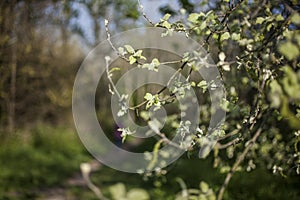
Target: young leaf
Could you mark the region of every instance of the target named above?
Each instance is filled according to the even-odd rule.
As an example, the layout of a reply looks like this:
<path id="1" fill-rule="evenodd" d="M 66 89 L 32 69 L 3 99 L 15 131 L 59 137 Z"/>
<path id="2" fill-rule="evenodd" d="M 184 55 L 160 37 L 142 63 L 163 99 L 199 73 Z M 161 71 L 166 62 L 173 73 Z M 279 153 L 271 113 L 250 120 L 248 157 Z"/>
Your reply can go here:
<path id="1" fill-rule="evenodd" d="M 129 45 L 125 45 L 124 47 L 126 48 L 127 52 L 131 53 L 129 54 L 134 54 L 135 52 L 135 51 L 133 47 Z"/>
<path id="2" fill-rule="evenodd" d="M 279 14 L 279 15 L 276 16 L 275 20 L 278 21 L 283 21 L 284 19 L 284 17 L 283 16 Z"/>
<path id="3" fill-rule="evenodd" d="M 241 37 L 240 34 L 234 33 L 233 32 L 231 36 L 232 40 L 238 41 L 239 40 L 240 40 Z"/>
<path id="4" fill-rule="evenodd" d="M 119 47 L 118 50 L 119 54 L 123 56 L 128 53 L 124 50 L 124 48 L 123 47 Z"/>
<path id="5" fill-rule="evenodd" d="M 198 13 L 191 13 L 188 18 L 188 22 L 189 21 L 193 23 L 197 23 L 197 21 L 200 16 Z"/>
<path id="6" fill-rule="evenodd" d="M 164 21 L 161 25 L 166 28 L 169 29 L 171 28 L 171 24 L 167 21 Z"/>
<path id="7" fill-rule="evenodd" d="M 221 42 L 225 40 L 228 40 L 230 37 L 230 33 L 228 32 L 226 32 L 221 35 L 220 40 Z"/>
<path id="8" fill-rule="evenodd" d="M 167 15 L 166 13 L 162 19 L 166 21 L 169 20 L 170 16 L 171 18 L 171 14 L 167 13 Z"/>
<path id="9" fill-rule="evenodd" d="M 148 100 L 149 101 L 153 99 L 154 98 L 152 94 L 150 93 L 146 93 L 144 97 L 144 99 Z"/>
<path id="10" fill-rule="evenodd" d="M 201 190 L 203 193 L 207 193 L 209 189 L 209 186 L 206 182 L 202 181 L 201 181 L 199 186 Z"/>
<path id="11" fill-rule="evenodd" d="M 299 58 L 300 53 L 299 49 L 296 45 L 289 41 L 285 43 L 284 43 L 279 46 L 279 52 L 283 55 L 289 60 L 292 60 L 297 58 L 298 56 Z"/>
<path id="12" fill-rule="evenodd" d="M 149 195 L 146 190 L 145 190 L 138 188 L 134 188 L 130 190 L 129 191 L 127 194 L 127 199 L 130 200 L 148 200 L 150 199 Z"/>
<path id="13" fill-rule="evenodd" d="M 130 64 L 132 64 L 136 62 L 137 60 L 134 56 L 130 56 L 129 58 Z"/>
<path id="14" fill-rule="evenodd" d="M 142 56 L 142 52 L 144 52 L 142 50 L 138 50 L 138 51 L 134 53 L 134 56 L 138 58 Z"/>
<path id="15" fill-rule="evenodd" d="M 296 13 L 293 14 L 291 19 L 292 23 L 299 25 L 300 25 L 300 14 Z"/>
<path id="16" fill-rule="evenodd" d="M 109 191 L 113 199 L 124 199 L 126 196 L 126 189 L 124 184 L 122 183 L 118 183 L 109 187 Z"/>
<path id="17" fill-rule="evenodd" d="M 265 18 L 261 17 L 259 17 L 257 18 L 255 23 L 258 24 L 262 24 L 265 20 Z"/>
<path id="18" fill-rule="evenodd" d="M 158 59 L 156 58 L 154 58 L 151 63 L 155 65 L 153 66 L 157 66 L 156 67 L 160 65 L 160 63 Z"/>
<path id="19" fill-rule="evenodd" d="M 121 69 L 117 67 L 112 68 L 109 72 L 109 74 L 110 74 L 115 71 L 120 71 Z"/>
<path id="20" fill-rule="evenodd" d="M 204 92 L 207 90 L 208 86 L 206 81 L 204 80 L 200 81 L 197 85 L 197 87 L 198 87 L 203 89 L 203 93 Z"/>
<path id="21" fill-rule="evenodd" d="M 207 25 L 206 21 L 203 21 L 200 26 L 199 28 L 200 30 L 204 30 L 205 29 Z"/>

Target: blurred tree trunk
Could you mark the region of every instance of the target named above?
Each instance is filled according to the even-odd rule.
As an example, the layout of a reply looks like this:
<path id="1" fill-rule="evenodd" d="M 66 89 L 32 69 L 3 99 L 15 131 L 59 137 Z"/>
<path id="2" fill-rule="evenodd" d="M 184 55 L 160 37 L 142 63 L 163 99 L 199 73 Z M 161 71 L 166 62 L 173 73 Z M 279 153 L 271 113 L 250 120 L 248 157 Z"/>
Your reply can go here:
<path id="1" fill-rule="evenodd" d="M 16 89 L 17 89 L 16 85 L 17 65 L 17 55 L 18 41 L 18 37 L 16 23 L 18 19 L 18 14 L 14 12 L 16 1 L 13 1 L 13 7 L 11 10 L 11 19 L 12 17 L 11 24 L 12 28 L 11 35 L 12 42 L 11 49 L 11 73 L 10 90 L 10 94 L 8 114 L 8 129 L 10 133 L 14 132 L 15 128 L 15 123 L 16 103 Z"/>
<path id="2" fill-rule="evenodd" d="M 16 26 L 15 28 L 16 22 L 16 13 L 13 11 L 18 1 L 14 0 L 9 2 L 9 3 L 5 1 L 1 3 L 1 20 L 0 25 L 1 23 L 0 35 L 3 39 L 0 44 L 1 48 L 1 62 L 2 66 L 1 75 L 4 80 L 1 83 L 1 97 L 4 101 L 5 108 L 2 104 L 2 108 L 1 119 L 7 119 L 7 128 L 9 132 L 13 132 L 15 128 L 15 120 L 16 98 L 16 85 L 17 63 L 17 39 Z M 5 116 L 5 109 L 6 106 L 7 116 Z M 6 86 L 9 81 L 9 87 Z"/>
<path id="3" fill-rule="evenodd" d="M 13 132 L 15 128 L 15 111 L 16 105 L 15 107 L 16 101 L 16 83 L 17 65 L 17 35 L 15 34 L 13 34 L 13 40 L 14 44 L 11 46 L 12 50 L 11 63 L 11 72 L 10 91 L 9 105 L 8 114 L 8 130 L 9 132 Z M 13 27 L 13 33 L 15 30 L 13 25 Z"/>

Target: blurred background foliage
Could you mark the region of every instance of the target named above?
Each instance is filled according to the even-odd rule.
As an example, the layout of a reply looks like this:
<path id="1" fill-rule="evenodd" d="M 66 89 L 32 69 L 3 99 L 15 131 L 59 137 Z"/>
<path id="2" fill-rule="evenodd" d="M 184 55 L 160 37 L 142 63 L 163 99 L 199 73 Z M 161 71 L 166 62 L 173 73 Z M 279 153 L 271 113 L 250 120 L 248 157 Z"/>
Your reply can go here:
<path id="1" fill-rule="evenodd" d="M 217 149 L 204 160 L 199 160 L 194 152 L 189 152 L 166 169 L 166 175 L 159 173 L 146 176 L 128 174 L 103 167 L 92 175 L 92 181 L 101 187 L 105 195 L 113 198 L 119 195 L 117 191 L 125 197 L 136 188 L 143 188 L 152 199 L 175 199 L 183 188 L 181 183 L 185 182 L 187 188 L 196 188 L 200 191 L 218 191 L 231 166 L 243 150 L 252 133 L 248 133 L 247 125 L 252 123 L 251 119 L 256 120 L 254 130 L 258 130 L 262 123 L 264 127 L 261 135 L 230 183 L 223 199 L 298 199 L 300 195 L 299 190 L 300 152 L 299 154 L 300 128 L 300 72 L 299 68 L 300 54 L 300 5 L 298 0 L 287 0 L 262 1 L 254 0 L 243 1 L 225 0 L 220 1 L 196 0 L 150 1 L 141 1 L 149 18 L 158 19 L 167 13 L 171 13 L 170 24 L 175 24 L 180 20 L 191 27 L 196 27 L 191 31 L 192 38 L 200 42 L 204 38 L 208 38 L 205 47 L 219 65 L 228 95 L 228 102 L 225 106 L 228 113 L 225 126 L 225 133 L 239 132 L 238 136 L 229 137 L 228 141 L 240 137 L 243 142 L 221 150 Z M 54 193 L 62 195 L 60 199 L 96 199 L 95 195 L 86 188 L 84 184 L 70 184 L 68 180 L 72 177 L 78 177 L 80 163 L 92 160 L 77 136 L 73 125 L 71 109 L 73 82 L 77 71 L 86 54 L 105 37 L 104 19 L 109 18 L 112 34 L 135 27 L 148 25 L 138 10 L 138 2 L 134 0 L 45 0 L 41 1 L 29 0 L 1 0 L 0 5 L 0 199 L 46 199 Z M 107 85 L 99 85 L 97 93 L 98 105 L 98 116 L 107 132 L 115 132 L 115 126 L 113 120 L 107 117 L 110 113 L 109 107 L 103 106 L 110 102 L 110 98 Z M 256 104 L 263 113 L 257 117 L 255 113 Z M 147 148 L 152 148 L 153 142 L 143 144 Z M 220 52 L 225 52 L 226 58 L 220 59 Z M 209 121 L 209 116 L 204 114 L 203 121 Z M 204 16 L 200 12 L 206 13 L 210 10 L 214 11 Z M 207 110 L 207 105 L 202 106 L 203 111 Z M 263 82 L 265 87 L 261 88 L 259 84 Z M 230 6 L 235 9 L 227 11 Z"/>

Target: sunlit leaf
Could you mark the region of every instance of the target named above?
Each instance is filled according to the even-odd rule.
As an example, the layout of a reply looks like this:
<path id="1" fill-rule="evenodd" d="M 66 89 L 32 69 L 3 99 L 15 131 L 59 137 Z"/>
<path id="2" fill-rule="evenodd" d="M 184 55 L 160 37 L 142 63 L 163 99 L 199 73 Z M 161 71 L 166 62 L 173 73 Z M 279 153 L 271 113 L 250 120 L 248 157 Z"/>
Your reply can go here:
<path id="1" fill-rule="evenodd" d="M 130 56 L 129 58 L 130 64 L 134 64 L 137 60 L 134 56 Z"/>
<path id="2" fill-rule="evenodd" d="M 225 40 L 228 40 L 230 37 L 230 33 L 228 32 L 226 32 L 221 35 L 220 40 L 221 42 Z"/>
<path id="3" fill-rule="evenodd" d="M 126 48 L 127 52 L 131 53 L 129 54 L 134 54 L 135 50 L 134 49 L 131 45 L 125 45 L 124 47 Z"/>
<path id="4" fill-rule="evenodd" d="M 298 58 L 300 54 L 299 48 L 294 44 L 292 42 L 288 41 L 289 42 L 284 43 L 279 46 L 279 52 L 283 55 L 289 60 L 292 60 Z"/>
<path id="5" fill-rule="evenodd" d="M 261 17 L 259 17 L 257 18 L 255 23 L 258 24 L 262 24 L 265 20 L 265 18 Z"/>

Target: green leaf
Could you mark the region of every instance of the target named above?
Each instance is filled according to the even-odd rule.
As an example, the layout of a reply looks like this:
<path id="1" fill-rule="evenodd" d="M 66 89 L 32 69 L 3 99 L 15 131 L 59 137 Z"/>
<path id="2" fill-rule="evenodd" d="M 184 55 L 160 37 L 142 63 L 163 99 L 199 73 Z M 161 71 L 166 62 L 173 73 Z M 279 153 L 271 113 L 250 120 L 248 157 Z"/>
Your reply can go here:
<path id="1" fill-rule="evenodd" d="M 167 15 L 166 13 L 162 19 L 166 21 L 169 20 L 170 16 L 171 18 L 171 14 L 167 13 Z"/>
<path id="2" fill-rule="evenodd" d="M 146 63 L 140 66 L 143 68 L 147 68 L 148 70 L 150 68 L 150 64 L 148 63 Z"/>
<path id="3" fill-rule="evenodd" d="M 284 17 L 283 16 L 279 14 L 279 15 L 276 16 L 275 20 L 278 21 L 283 21 L 284 19 Z"/>
<path id="4" fill-rule="evenodd" d="M 122 183 L 118 183 L 109 187 L 109 192 L 110 192 L 113 199 L 115 200 L 124 199 L 126 196 L 126 189 L 124 184 Z"/>
<path id="5" fill-rule="evenodd" d="M 160 65 L 160 63 L 158 59 L 156 58 L 154 58 L 151 63 L 155 65 L 153 66 L 157 66 L 156 67 Z"/>
<path id="6" fill-rule="evenodd" d="M 142 68 L 146 68 L 151 71 L 157 71 L 155 68 L 155 67 L 152 63 L 148 64 L 150 63 L 147 63 L 143 65 Z"/>
<path id="7" fill-rule="evenodd" d="M 200 26 L 199 29 L 201 30 L 205 29 L 207 25 L 206 21 L 203 21 Z"/>
<path id="8" fill-rule="evenodd" d="M 140 115 L 140 116 L 143 120 L 148 121 L 150 117 L 150 116 L 149 112 L 145 111 L 141 111 L 139 115 Z"/>
<path id="9" fill-rule="evenodd" d="M 203 92 L 205 92 L 208 86 L 206 81 L 204 80 L 200 81 L 197 85 L 197 87 L 204 89 L 203 90 Z"/>
<path id="10" fill-rule="evenodd" d="M 167 21 L 164 21 L 161 25 L 166 28 L 169 29 L 171 28 L 171 24 Z"/>
<path id="11" fill-rule="evenodd" d="M 262 17 L 258 17 L 256 20 L 256 24 L 262 24 L 265 20 L 266 19 Z"/>
<path id="12" fill-rule="evenodd" d="M 129 54 L 134 54 L 135 52 L 135 51 L 133 47 L 129 45 L 125 45 L 124 47 L 126 48 L 127 52 L 131 53 Z"/>
<path id="13" fill-rule="evenodd" d="M 291 22 L 295 24 L 300 25 L 300 15 L 298 13 L 294 13 L 291 18 Z"/>
<path id="14" fill-rule="evenodd" d="M 206 182 L 202 181 L 201 181 L 199 186 L 201 190 L 203 193 L 207 193 L 209 189 L 209 186 Z"/>
<path id="15" fill-rule="evenodd" d="M 142 52 L 144 52 L 142 50 L 138 50 L 138 51 L 134 53 L 134 56 L 138 58 L 142 56 Z"/>
<path id="16" fill-rule="evenodd" d="M 211 148 L 210 144 L 205 144 L 203 145 L 202 145 L 201 149 L 200 149 L 198 154 L 199 158 L 203 159 L 207 158 L 207 157 L 209 154 L 211 150 Z"/>
<path id="17" fill-rule="evenodd" d="M 118 50 L 118 51 L 121 55 L 125 55 L 127 52 L 126 53 L 123 47 L 119 47 Z"/>
<path id="18" fill-rule="evenodd" d="M 220 169 L 220 173 L 223 174 L 228 173 L 229 172 L 231 168 L 228 166 L 222 166 Z"/>
<path id="19" fill-rule="evenodd" d="M 202 194 L 201 193 L 197 199 L 198 200 L 207 200 L 206 195 Z M 184 200 L 186 200 L 185 198 Z"/>
<path id="20" fill-rule="evenodd" d="M 240 32 L 239 34 L 235 33 L 231 33 L 233 34 L 231 36 L 232 40 L 238 41 L 236 40 L 240 40 L 241 36 L 240 37 Z"/>
<path id="21" fill-rule="evenodd" d="M 137 60 L 134 56 L 130 56 L 129 58 L 130 64 L 134 64 Z"/>
<path id="22" fill-rule="evenodd" d="M 122 142 L 123 144 L 124 142 L 125 141 L 127 136 L 130 135 L 134 134 L 135 132 L 136 131 L 132 131 L 128 128 L 120 128 L 117 130 L 121 132 Z"/>
<path id="23" fill-rule="evenodd" d="M 278 49 L 281 54 L 285 56 L 288 60 L 292 60 L 297 59 L 300 54 L 299 48 L 294 44 L 292 42 L 288 41 L 289 42 L 284 43 L 279 46 L 279 49 Z"/>
<path id="24" fill-rule="evenodd" d="M 267 31 L 270 31 L 273 25 L 272 23 L 271 23 L 267 25 Z"/>
<path id="25" fill-rule="evenodd" d="M 197 23 L 198 19 L 200 16 L 200 14 L 196 13 L 191 13 L 188 18 L 188 22 L 189 21 L 193 23 Z"/>
<path id="26" fill-rule="evenodd" d="M 230 37 L 230 33 L 228 32 L 226 32 L 221 35 L 220 40 L 221 42 L 225 40 L 228 40 Z"/>
<path id="27" fill-rule="evenodd" d="M 150 199 L 149 194 L 145 190 L 137 188 L 134 188 L 130 190 L 127 195 L 127 200 L 148 200 Z"/>
<path id="28" fill-rule="evenodd" d="M 152 94 L 150 93 L 146 93 L 144 97 L 144 99 L 148 100 L 149 101 L 153 99 L 154 98 Z"/>
<path id="29" fill-rule="evenodd" d="M 121 69 L 117 67 L 112 68 L 109 72 L 110 73 L 114 72 L 115 71 L 120 71 Z"/>
<path id="30" fill-rule="evenodd" d="M 224 111 L 229 112 L 230 111 L 229 106 L 230 106 L 230 102 L 224 98 L 221 103 L 220 106 Z"/>

